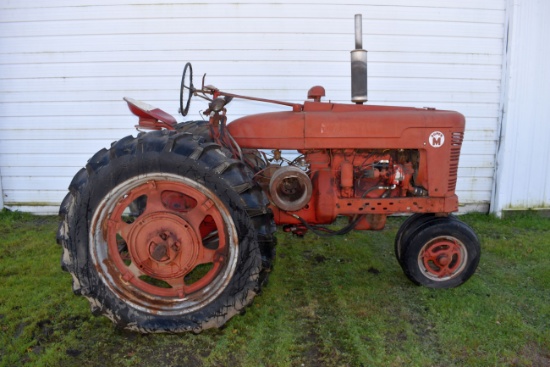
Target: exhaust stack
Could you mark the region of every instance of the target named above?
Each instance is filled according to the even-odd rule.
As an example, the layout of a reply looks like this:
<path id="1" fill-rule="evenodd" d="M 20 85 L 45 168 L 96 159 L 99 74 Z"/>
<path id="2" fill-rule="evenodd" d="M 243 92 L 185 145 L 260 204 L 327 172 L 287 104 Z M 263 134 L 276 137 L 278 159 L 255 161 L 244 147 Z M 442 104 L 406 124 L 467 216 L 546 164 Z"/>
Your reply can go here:
<path id="1" fill-rule="evenodd" d="M 367 51 L 362 48 L 362 14 L 355 14 L 355 50 L 351 51 L 351 86 L 352 102 L 359 104 L 362 104 L 368 101 L 367 78 Z"/>

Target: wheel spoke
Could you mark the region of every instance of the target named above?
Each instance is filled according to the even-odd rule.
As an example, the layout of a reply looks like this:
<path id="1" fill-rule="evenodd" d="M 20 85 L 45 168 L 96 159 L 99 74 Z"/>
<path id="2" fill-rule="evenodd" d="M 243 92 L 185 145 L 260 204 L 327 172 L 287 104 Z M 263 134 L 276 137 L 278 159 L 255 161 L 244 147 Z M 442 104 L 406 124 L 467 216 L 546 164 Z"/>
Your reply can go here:
<path id="1" fill-rule="evenodd" d="M 185 286 L 184 279 L 183 277 L 179 277 L 175 278 L 170 278 L 162 279 L 167 283 L 174 289 L 183 288 L 184 290 Z"/>
<path id="2" fill-rule="evenodd" d="M 130 260 L 128 244 L 129 240 L 128 240 L 132 225 L 125 222 L 121 219 L 115 220 L 110 218 L 107 223 L 107 230 L 104 234 L 105 239 L 108 243 L 109 251 L 119 266 L 124 266 L 124 260 Z M 127 253 L 123 255 L 124 251 Z M 120 241 L 121 238 L 123 242 Z"/>
<path id="3" fill-rule="evenodd" d="M 119 234 L 124 240 L 126 243 L 128 240 L 128 236 L 132 228 L 133 223 L 129 224 L 121 220 L 120 220 L 116 222 L 114 230 L 116 234 Z"/>
<path id="4" fill-rule="evenodd" d="M 137 266 L 132 262 L 130 265 L 124 268 L 120 269 L 121 271 L 122 279 L 127 282 L 132 282 L 136 281 L 133 279 L 139 279 L 139 277 L 143 274 Z"/>
<path id="5" fill-rule="evenodd" d="M 438 276 L 441 277 L 445 277 L 451 275 L 452 275 L 453 271 L 448 265 L 444 266 L 439 267 L 442 269 L 438 272 Z"/>
<path id="6" fill-rule="evenodd" d="M 223 259 L 222 255 L 217 255 L 218 250 L 211 250 L 203 247 L 201 254 L 197 259 L 196 262 L 197 265 L 210 263 L 217 262 Z"/>
<path id="7" fill-rule="evenodd" d="M 142 274 L 143 276 L 143 272 L 136 266 L 134 262 L 132 262 L 127 268 L 127 270 L 131 273 L 137 278 L 139 278 Z"/>
<path id="8" fill-rule="evenodd" d="M 151 181 L 147 183 L 150 187 L 149 191 L 147 193 L 147 202 L 145 210 L 143 214 L 148 214 L 160 211 L 165 211 L 166 209 L 163 204 L 161 196 L 162 190 L 157 187 L 157 181 Z"/>
<path id="9" fill-rule="evenodd" d="M 450 246 L 449 250 L 449 254 L 450 256 L 457 255 L 455 256 L 460 256 L 461 252 L 461 246 L 454 241 L 453 241 Z"/>
<path id="10" fill-rule="evenodd" d="M 441 253 L 439 246 L 435 245 L 432 245 L 424 251 L 423 258 L 427 261 L 432 260 L 436 261 L 435 260 Z"/>

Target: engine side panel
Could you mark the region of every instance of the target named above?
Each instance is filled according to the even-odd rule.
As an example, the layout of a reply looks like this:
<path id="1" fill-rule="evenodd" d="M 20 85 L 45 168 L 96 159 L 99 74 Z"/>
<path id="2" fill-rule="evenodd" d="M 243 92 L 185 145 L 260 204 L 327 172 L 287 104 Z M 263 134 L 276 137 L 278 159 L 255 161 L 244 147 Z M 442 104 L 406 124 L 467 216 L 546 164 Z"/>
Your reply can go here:
<path id="1" fill-rule="evenodd" d="M 305 113 L 301 112 L 273 112 L 242 117 L 230 123 L 227 127 L 232 136 L 242 148 L 296 150 L 305 148 L 305 137 L 304 133 L 305 119 Z"/>
<path id="2" fill-rule="evenodd" d="M 398 107 L 341 105 L 326 103 L 310 103 L 305 103 L 303 112 L 276 112 L 247 116 L 236 120 L 229 124 L 227 129 L 242 148 L 267 149 L 288 149 L 292 150 L 315 149 L 377 149 L 390 148 L 417 149 L 427 145 L 431 133 L 444 129 L 447 133 L 464 132 L 464 117 L 457 112 Z"/>

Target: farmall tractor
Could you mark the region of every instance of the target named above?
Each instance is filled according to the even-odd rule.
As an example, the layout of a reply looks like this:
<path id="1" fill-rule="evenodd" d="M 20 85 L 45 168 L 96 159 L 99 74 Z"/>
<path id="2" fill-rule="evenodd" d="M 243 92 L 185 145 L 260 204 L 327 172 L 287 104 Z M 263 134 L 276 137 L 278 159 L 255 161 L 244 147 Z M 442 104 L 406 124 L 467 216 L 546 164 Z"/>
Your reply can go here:
<path id="1" fill-rule="evenodd" d="M 180 113 L 186 116 L 192 95 L 207 100 L 206 120 L 179 123 L 168 113 L 144 103 L 125 97 L 131 111 L 139 117 L 138 135 L 125 137 L 96 153 L 75 176 L 60 209 L 61 220 L 57 240 L 63 246 L 62 267 L 72 275 L 74 293 L 88 298 L 93 314 L 104 314 L 120 327 L 141 332 L 195 332 L 224 325 L 231 317 L 244 311 L 265 284 L 275 257 L 275 225 L 301 236 L 308 232 L 321 236 L 343 235 L 352 230 L 381 230 L 389 214 L 411 214 L 398 230 L 394 244 L 396 257 L 406 276 L 414 283 L 434 288 L 458 287 L 473 275 L 479 262 L 480 244 L 472 229 L 450 214 L 458 210 L 458 199 L 455 192 L 459 159 L 465 126 L 464 116 L 456 112 L 432 109 L 367 105 L 366 51 L 362 49 L 360 16 L 356 16 L 355 35 L 356 49 L 351 52 L 352 86 L 352 105 L 321 101 L 326 91 L 320 86 L 311 87 L 303 104 L 289 103 L 235 95 L 207 85 L 194 87 L 191 64 L 185 64 L 180 91 Z M 288 106 L 288 111 L 250 115 L 227 123 L 226 107 L 233 98 L 243 98 Z M 328 228 L 339 216 L 349 218 L 341 229 Z M 292 161 L 283 157 L 283 150 L 296 152 Z"/>

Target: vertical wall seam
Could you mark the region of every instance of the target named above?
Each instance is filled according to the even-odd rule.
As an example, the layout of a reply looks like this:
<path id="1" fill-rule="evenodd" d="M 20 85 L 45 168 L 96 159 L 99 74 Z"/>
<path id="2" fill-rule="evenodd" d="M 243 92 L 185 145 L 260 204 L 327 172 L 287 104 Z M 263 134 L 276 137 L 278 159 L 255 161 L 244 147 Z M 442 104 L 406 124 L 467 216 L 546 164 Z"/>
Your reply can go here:
<path id="1" fill-rule="evenodd" d="M 508 0 L 506 3 L 505 28 L 504 26 L 503 42 L 502 65 L 500 102 L 499 109 L 499 116 L 496 129 L 498 133 L 495 155 L 495 160 L 490 207 L 490 212 L 495 214 L 500 218 L 502 214 L 501 199 L 499 196 L 499 178 L 501 174 L 501 160 L 503 141 L 505 138 L 505 126 L 507 117 L 506 113 L 509 84 L 509 61 L 511 51 L 510 48 L 510 37 L 512 24 L 511 20 L 513 15 L 513 0 Z"/>
<path id="2" fill-rule="evenodd" d="M 4 203 L 3 198 L 4 196 L 3 191 L 2 180 L 1 167 L 0 169 L 0 209 L 1 211 L 4 207 Z"/>

